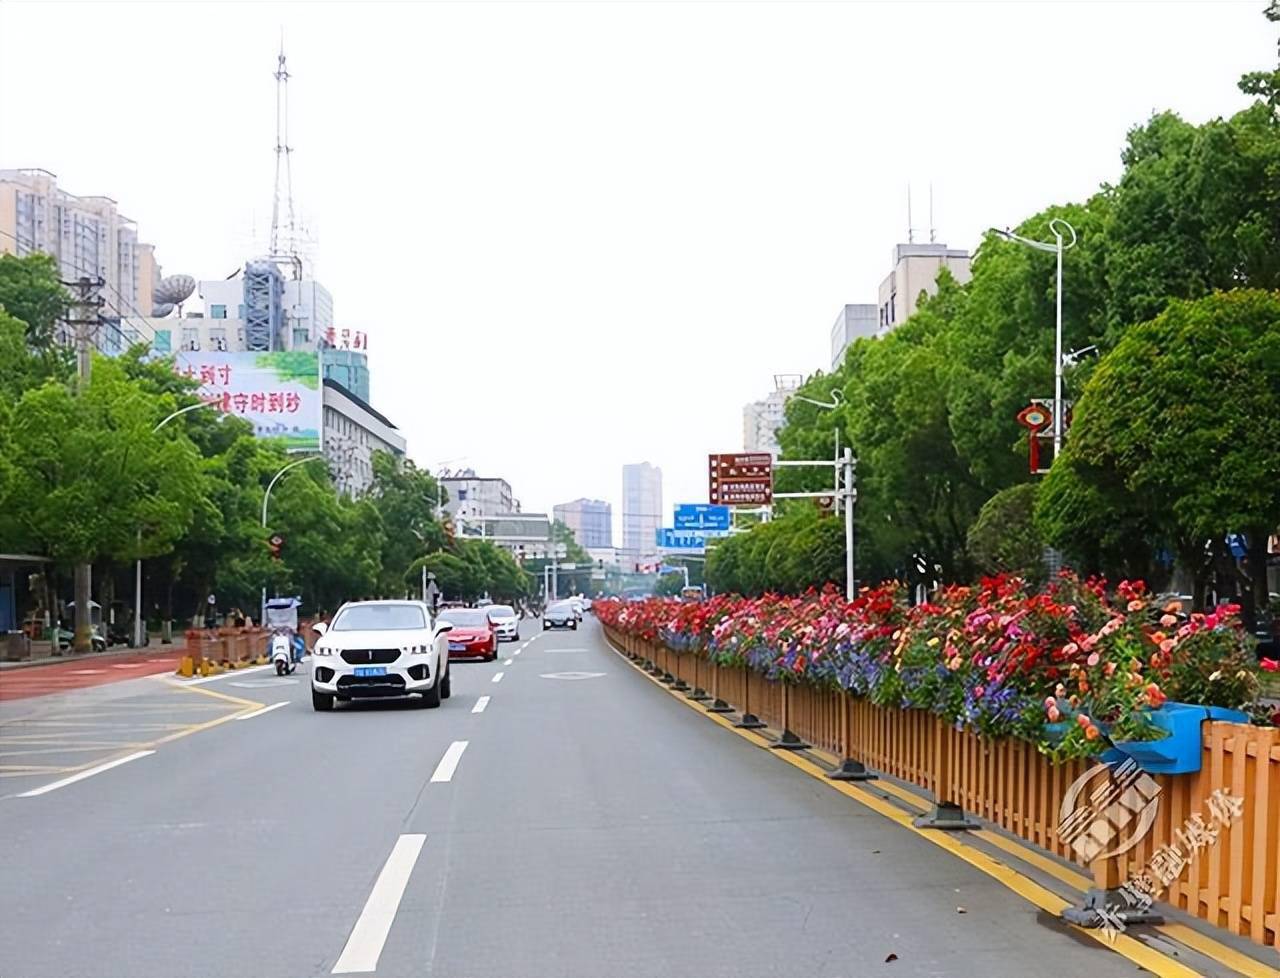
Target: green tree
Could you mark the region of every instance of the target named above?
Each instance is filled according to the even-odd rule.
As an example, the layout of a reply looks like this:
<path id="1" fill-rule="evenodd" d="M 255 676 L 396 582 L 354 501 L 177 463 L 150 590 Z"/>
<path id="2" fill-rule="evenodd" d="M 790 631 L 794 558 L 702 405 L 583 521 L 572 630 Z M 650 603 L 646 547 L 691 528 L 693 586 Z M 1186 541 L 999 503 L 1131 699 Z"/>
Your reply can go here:
<path id="1" fill-rule="evenodd" d="M 1012 573 L 1038 583 L 1045 578 L 1044 541 L 1034 523 L 1034 510 L 1038 487 L 1037 483 L 1022 483 L 1002 490 L 984 504 L 968 531 L 967 546 L 976 569 L 985 574 Z"/>
<path id="2" fill-rule="evenodd" d="M 679 595 L 684 587 L 684 577 L 682 573 L 671 572 L 660 576 L 654 587 L 654 595 L 669 597 Z"/>
<path id="3" fill-rule="evenodd" d="M 25 324 L 26 339 L 33 347 L 45 349 L 53 346 L 55 324 L 66 316 L 70 297 L 60 280 L 57 262 L 52 256 L 40 253 L 20 257 L 10 254 L 0 255 L 0 307 Z"/>
<path id="4" fill-rule="evenodd" d="M 417 467 L 411 460 L 397 458 L 385 452 L 375 452 L 373 460 L 373 483 L 368 495 L 382 520 L 384 531 L 381 559 L 380 591 L 387 594 L 398 593 L 407 585 L 414 587 L 416 582 L 409 580 L 410 570 L 422 555 L 443 549 L 447 541 L 445 530 L 435 517 L 440 486 L 430 473 Z"/>
<path id="5" fill-rule="evenodd" d="M 1241 289 L 1195 300 L 1173 302 L 1157 318 L 1129 329 L 1115 349 L 1100 362 L 1081 395 L 1061 476 L 1056 464 L 1046 482 L 1040 517 L 1051 541 L 1067 547 L 1078 543 L 1078 514 L 1070 508 L 1080 489 L 1064 484 L 1070 481 L 1094 489 L 1101 499 L 1126 496 L 1122 512 L 1131 512 L 1194 572 L 1201 575 L 1207 546 L 1221 567 L 1235 568 L 1226 551 L 1225 536 L 1235 531 L 1247 534 L 1251 549 L 1239 580 L 1219 580 L 1222 592 L 1239 591 L 1247 614 L 1266 599 L 1266 538 L 1280 522 L 1280 293 Z"/>

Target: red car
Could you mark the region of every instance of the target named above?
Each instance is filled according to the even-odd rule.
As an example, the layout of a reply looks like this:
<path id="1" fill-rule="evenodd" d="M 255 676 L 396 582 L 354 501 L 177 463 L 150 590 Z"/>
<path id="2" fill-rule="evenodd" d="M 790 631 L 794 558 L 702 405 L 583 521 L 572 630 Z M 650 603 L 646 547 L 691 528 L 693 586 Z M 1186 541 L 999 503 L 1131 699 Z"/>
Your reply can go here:
<path id="1" fill-rule="evenodd" d="M 450 623 L 453 627 L 448 636 L 450 658 L 476 658 L 491 662 L 497 658 L 499 641 L 497 633 L 484 610 L 471 608 L 449 608 L 439 611 L 437 621 Z"/>

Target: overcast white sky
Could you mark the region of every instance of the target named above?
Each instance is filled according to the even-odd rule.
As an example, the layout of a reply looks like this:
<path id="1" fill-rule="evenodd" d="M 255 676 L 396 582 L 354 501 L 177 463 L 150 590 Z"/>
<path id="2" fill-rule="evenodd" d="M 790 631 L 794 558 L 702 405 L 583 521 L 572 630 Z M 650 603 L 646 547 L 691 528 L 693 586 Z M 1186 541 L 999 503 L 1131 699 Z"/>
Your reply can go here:
<path id="1" fill-rule="evenodd" d="M 1117 174 L 1125 130 L 1164 107 L 1198 121 L 1242 107 L 1236 77 L 1275 62 L 1275 33 L 1260 15 L 1264 0 L 1179 2 L 491 3 L 0 2 L 0 165 L 48 168 L 71 193 L 111 195 L 156 247 L 165 272 L 222 278 L 261 247 L 269 223 L 274 147 L 274 59 L 282 28 L 292 75 L 295 200 L 315 239 L 315 275 L 334 293 L 338 323 L 370 334 L 373 403 L 405 432 L 413 459 L 428 466 L 447 459 L 508 478 L 528 510 L 585 495 L 621 504 L 621 464 L 648 459 L 664 469 L 666 518 L 674 501 L 706 501 L 705 454 L 740 449 L 742 405 L 772 389 L 772 374 L 828 367 L 829 329 L 844 302 L 873 302 L 895 242 L 906 239 L 906 184 L 914 182 L 917 226 L 925 227 L 928 184 L 933 183 L 939 240 L 971 249 L 987 226 L 1013 224 L 1051 202 L 1081 198 Z"/>

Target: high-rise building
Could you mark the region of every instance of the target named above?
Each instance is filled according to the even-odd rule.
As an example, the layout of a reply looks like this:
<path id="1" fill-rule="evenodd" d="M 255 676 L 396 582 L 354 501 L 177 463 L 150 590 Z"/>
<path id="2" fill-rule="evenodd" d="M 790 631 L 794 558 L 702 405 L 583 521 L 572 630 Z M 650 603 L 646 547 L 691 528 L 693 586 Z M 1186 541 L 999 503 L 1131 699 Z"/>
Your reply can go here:
<path id="1" fill-rule="evenodd" d="M 99 330 L 95 341 L 104 353 L 119 353 L 120 336 L 119 321 L 125 317 L 152 314 L 153 295 L 161 277 L 152 246 L 138 240 L 136 223 L 119 212 L 116 201 L 104 196 L 78 197 L 58 187 L 56 175 L 41 169 L 0 169 L 0 252 L 23 256 L 40 251 L 56 258 L 62 279 L 70 281 L 85 277 L 104 280 L 102 314 L 107 327 Z"/>
<path id="2" fill-rule="evenodd" d="M 381 450 L 401 459 L 406 452 L 406 440 L 394 424 L 361 398 L 335 381 L 325 378 L 322 392 L 323 414 L 323 451 L 337 490 L 347 495 L 358 495 L 369 489 L 373 482 L 372 466 L 374 453 Z"/>
<path id="3" fill-rule="evenodd" d="M 443 509 L 451 515 L 457 517 L 490 517 L 520 511 L 520 502 L 514 498 L 511 484 L 501 477 L 478 477 L 472 468 L 453 472 L 443 471 L 437 479 L 445 489 L 448 497 Z"/>
<path id="4" fill-rule="evenodd" d="M 878 328 L 878 307 L 874 304 L 845 304 L 831 329 L 831 370 L 838 370 L 844 361 L 845 351 L 856 339 L 876 336 Z"/>
<path id="5" fill-rule="evenodd" d="M 661 469 L 646 462 L 623 465 L 623 503 L 622 507 L 623 547 L 629 557 L 639 557 L 652 554 L 656 551 L 656 531 L 662 524 L 662 476 Z"/>
<path id="6" fill-rule="evenodd" d="M 911 316 L 916 310 L 920 293 L 937 294 L 936 280 L 942 268 L 947 268 L 958 283 L 965 283 L 971 279 L 970 255 L 962 249 L 952 249 L 941 243 L 917 243 L 896 244 L 894 251 L 894 267 L 881 283 L 879 290 L 878 328 L 881 335 L 891 330 Z"/>
<path id="7" fill-rule="evenodd" d="M 780 450 L 776 434 L 785 422 L 785 404 L 804 379 L 800 375 L 790 374 L 775 375 L 775 390 L 769 393 L 764 399 L 748 403 L 743 409 L 743 451 L 748 452 L 768 452 L 776 456 Z"/>
<path id="8" fill-rule="evenodd" d="M 605 501 L 582 498 L 569 502 L 553 506 L 553 517 L 571 529 L 578 544 L 587 549 L 612 547 L 612 514 L 611 505 Z"/>

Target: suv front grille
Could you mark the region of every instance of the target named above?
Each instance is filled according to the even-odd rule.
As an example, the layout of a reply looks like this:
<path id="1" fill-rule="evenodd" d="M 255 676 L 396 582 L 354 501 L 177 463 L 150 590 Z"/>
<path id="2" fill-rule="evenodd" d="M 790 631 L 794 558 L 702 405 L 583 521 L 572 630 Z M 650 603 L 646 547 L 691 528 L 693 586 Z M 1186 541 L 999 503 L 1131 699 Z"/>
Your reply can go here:
<path id="1" fill-rule="evenodd" d="M 341 653 L 342 660 L 350 665 L 389 664 L 394 663 L 399 657 L 400 653 L 398 649 L 377 649 L 373 650 L 346 650 Z"/>

